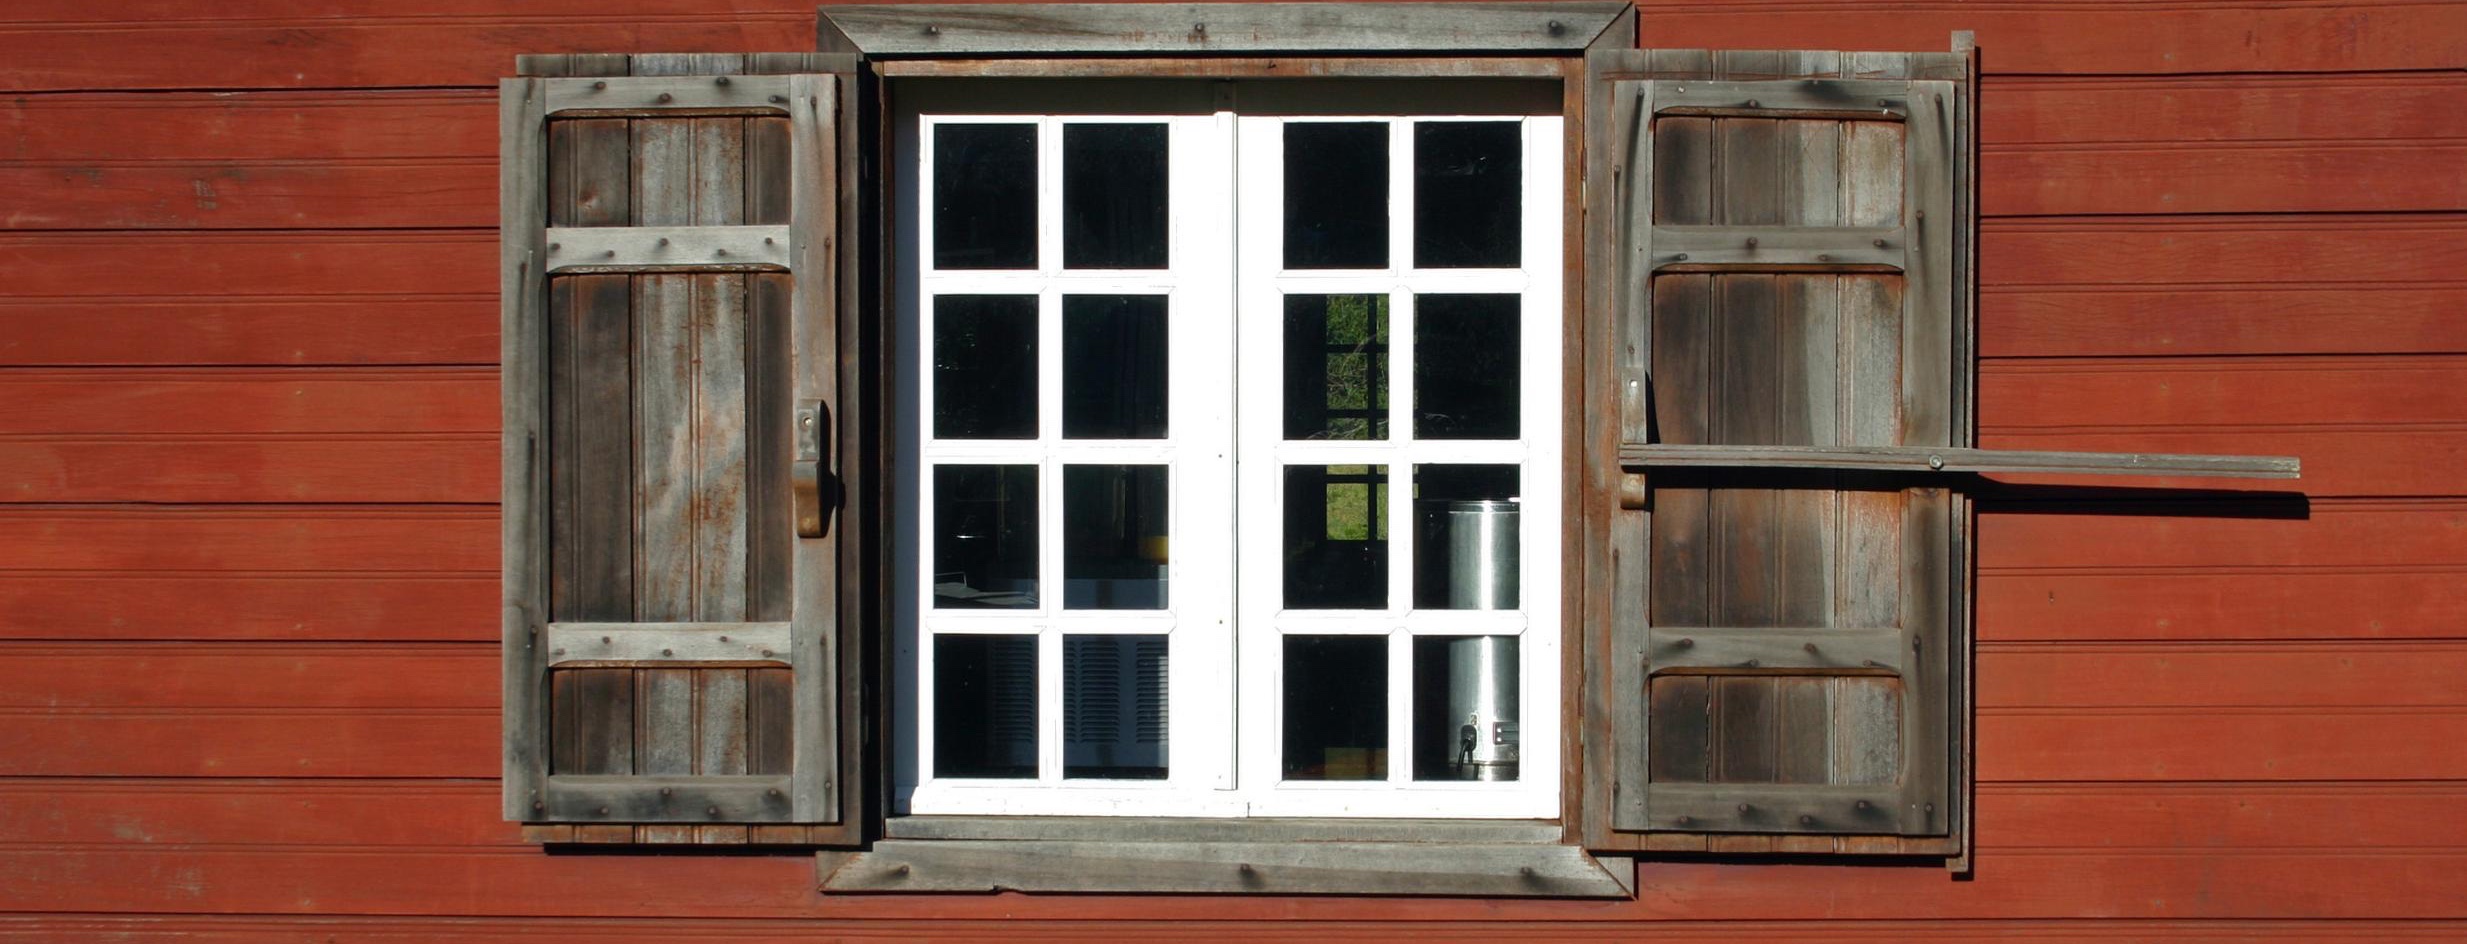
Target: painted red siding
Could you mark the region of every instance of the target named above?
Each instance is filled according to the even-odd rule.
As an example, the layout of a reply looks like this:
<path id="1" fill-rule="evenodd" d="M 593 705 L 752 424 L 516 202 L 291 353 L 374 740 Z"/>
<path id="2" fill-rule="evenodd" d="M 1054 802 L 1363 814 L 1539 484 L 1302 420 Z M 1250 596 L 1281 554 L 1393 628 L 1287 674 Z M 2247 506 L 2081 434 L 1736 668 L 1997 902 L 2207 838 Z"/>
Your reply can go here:
<path id="1" fill-rule="evenodd" d="M 287 0 L 19 0 L 0 9 L 0 939 L 50 941 L 769 941 L 1301 935 L 1486 940 L 1509 934 L 1702 940 L 2457 940 L 2467 933 L 2467 519 L 2467 108 L 2467 4 L 2420 2 L 1977 3 L 1725 0 L 1641 3 L 1646 46 L 1934 49 L 1969 28 L 1985 52 L 1981 434 L 1988 446 L 2301 454 L 2307 505 L 2218 495 L 2172 504 L 1988 504 L 1980 522 L 1977 874 L 1851 865 L 1646 864 L 1640 900 L 1623 903 L 1025 897 L 821 898 L 807 857 L 545 855 L 496 818 L 495 79 L 519 52 L 809 48 L 814 10 L 802 0 Z"/>

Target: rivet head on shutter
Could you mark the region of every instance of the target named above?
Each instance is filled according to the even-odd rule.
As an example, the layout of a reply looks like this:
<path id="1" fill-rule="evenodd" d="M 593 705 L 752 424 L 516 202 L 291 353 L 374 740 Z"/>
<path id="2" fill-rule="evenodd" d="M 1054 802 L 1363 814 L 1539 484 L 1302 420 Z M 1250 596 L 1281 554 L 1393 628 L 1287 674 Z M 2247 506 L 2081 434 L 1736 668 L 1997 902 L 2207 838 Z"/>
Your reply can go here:
<path id="1" fill-rule="evenodd" d="M 610 811 L 609 807 L 605 806 L 601 806 L 596 809 L 596 815 L 603 816 L 609 815 Z"/>
<path id="2" fill-rule="evenodd" d="M 731 79 L 726 76 L 720 76 L 715 78 L 715 85 L 724 87 L 731 85 Z"/>
<path id="3" fill-rule="evenodd" d="M 669 93 L 661 93 L 655 99 L 662 104 L 673 102 L 673 95 Z"/>
<path id="4" fill-rule="evenodd" d="M 1803 826 L 1811 826 L 1815 823 L 1813 817 L 1809 815 L 1802 815 L 1798 817 L 1799 823 Z"/>
<path id="5" fill-rule="evenodd" d="M 1863 811 L 1870 809 L 1870 803 L 1866 800 L 1858 800 L 1853 803 L 1855 809 Z"/>
<path id="6" fill-rule="evenodd" d="M 1827 262 L 1831 261 L 1831 254 L 1817 254 L 1816 259 L 1820 262 Z"/>
<path id="7" fill-rule="evenodd" d="M 1882 238 L 1873 239 L 1873 245 L 1878 248 L 1883 248 L 1887 246 L 1887 240 Z"/>
<path id="8" fill-rule="evenodd" d="M 941 33 L 938 25 L 928 24 L 923 27 L 923 35 L 932 36 L 937 36 Z"/>
<path id="9" fill-rule="evenodd" d="M 787 100 L 785 96 L 773 95 L 769 97 L 769 102 L 776 104 L 786 104 Z"/>
<path id="10" fill-rule="evenodd" d="M 1676 825 L 1683 827 L 1689 826 L 1694 822 L 1691 816 L 1680 816 L 1675 819 Z"/>
<path id="11" fill-rule="evenodd" d="M 671 796 L 673 792 L 672 788 L 662 787 L 659 791 L 659 795 L 666 797 Z"/>
<path id="12" fill-rule="evenodd" d="M 717 806 L 707 807 L 706 814 L 715 817 L 721 813 Z"/>
<path id="13" fill-rule="evenodd" d="M 1761 107 L 1760 101 L 1751 99 L 1745 103 L 1747 108 L 1757 108 Z"/>
<path id="14" fill-rule="evenodd" d="M 608 86 L 606 81 L 596 81 L 591 84 L 591 88 L 596 91 L 606 90 Z"/>
<path id="15" fill-rule="evenodd" d="M 767 796 L 776 797 L 781 796 L 781 791 L 776 788 L 771 788 L 766 791 Z"/>
<path id="16" fill-rule="evenodd" d="M 1690 648 L 1694 645 L 1693 638 L 1682 638 L 1676 641 L 1675 646 L 1682 649 Z"/>
<path id="17" fill-rule="evenodd" d="M 1552 20 L 1545 25 L 1548 33 L 1553 36 L 1557 36 L 1561 35 L 1565 32 L 1565 28 L 1564 24 L 1556 20 Z"/>
<path id="18" fill-rule="evenodd" d="M 1678 253 L 1673 256 L 1674 261 L 1685 261 L 1690 257 L 1685 253 Z"/>
<path id="19" fill-rule="evenodd" d="M 665 657 L 673 657 L 674 653 L 672 649 L 663 648 L 662 655 Z"/>
<path id="20" fill-rule="evenodd" d="M 716 638 L 720 643 L 725 643 L 729 641 L 729 637 L 725 635 L 721 635 Z"/>
<path id="21" fill-rule="evenodd" d="M 1736 808 L 1739 813 L 1744 814 L 1750 813 L 1753 808 L 1751 804 L 1743 803 L 1739 803 Z"/>
<path id="22" fill-rule="evenodd" d="M 1745 240 L 1745 246 L 1750 249 L 1756 248 L 1759 244 L 1759 240 L 1754 237 L 1750 237 Z"/>

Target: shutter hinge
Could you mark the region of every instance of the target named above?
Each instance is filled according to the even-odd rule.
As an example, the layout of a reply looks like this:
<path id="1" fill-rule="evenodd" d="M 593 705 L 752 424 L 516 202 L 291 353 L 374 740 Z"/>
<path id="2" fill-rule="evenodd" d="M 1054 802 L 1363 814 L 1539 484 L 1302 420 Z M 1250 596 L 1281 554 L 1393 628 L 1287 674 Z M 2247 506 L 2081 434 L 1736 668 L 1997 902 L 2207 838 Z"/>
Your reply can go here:
<path id="1" fill-rule="evenodd" d="M 807 400 L 799 403 L 794 413 L 795 433 L 795 453 L 790 476 L 797 533 L 800 538 L 817 538 L 824 535 L 827 509 L 823 502 L 821 469 L 829 417 L 827 409 L 820 400 Z"/>

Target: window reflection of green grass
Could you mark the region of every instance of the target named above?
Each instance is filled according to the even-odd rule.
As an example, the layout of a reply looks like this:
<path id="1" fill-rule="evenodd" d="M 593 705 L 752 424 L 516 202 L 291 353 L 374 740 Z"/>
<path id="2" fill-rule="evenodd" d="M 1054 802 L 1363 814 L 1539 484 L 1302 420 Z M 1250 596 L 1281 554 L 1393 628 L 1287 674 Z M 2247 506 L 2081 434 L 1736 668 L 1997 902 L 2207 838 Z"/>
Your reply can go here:
<path id="1" fill-rule="evenodd" d="M 1326 533 L 1327 539 L 1342 541 L 1383 541 L 1387 539 L 1387 524 L 1385 510 L 1387 495 L 1386 466 L 1328 466 L 1327 471 L 1329 480 L 1325 486 Z"/>
<path id="2" fill-rule="evenodd" d="M 1339 440 L 1386 439 L 1388 397 L 1384 367 L 1388 346 L 1389 298 L 1384 295 L 1325 295 L 1327 438 Z"/>

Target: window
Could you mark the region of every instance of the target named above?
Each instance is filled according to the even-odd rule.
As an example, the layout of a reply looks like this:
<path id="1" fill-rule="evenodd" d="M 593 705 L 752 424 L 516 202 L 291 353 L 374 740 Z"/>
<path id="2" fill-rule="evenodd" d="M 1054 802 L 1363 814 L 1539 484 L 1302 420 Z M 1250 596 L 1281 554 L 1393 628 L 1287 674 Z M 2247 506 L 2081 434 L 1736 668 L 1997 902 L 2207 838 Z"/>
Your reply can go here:
<path id="1" fill-rule="evenodd" d="M 1541 82 L 1425 90 L 1367 83 L 1314 84 L 1310 114 L 1289 87 L 1162 82 L 1041 87 L 925 82 L 897 95 L 896 183 L 909 219 L 896 346 L 913 358 L 898 391 L 896 548 L 895 813 L 1548 818 L 1556 811 L 1557 769 L 1558 640 L 1556 594 L 1558 563 L 1560 117 L 1557 90 Z M 1421 113 L 1326 112 L 1350 99 Z"/>
<path id="2" fill-rule="evenodd" d="M 1971 448 L 1972 54 L 1643 51 L 1625 4 L 1226 6 L 826 7 L 822 54 L 531 57 L 504 87 L 505 814 L 548 842 L 791 844 L 865 850 L 827 876 L 830 890 L 1033 890 L 1611 896 L 1627 894 L 1596 854 L 1799 852 L 1961 856 L 1966 848 L 1969 501 L 1976 472 L 2044 471 L 2294 476 L 2293 459 L 1998 452 Z"/>

